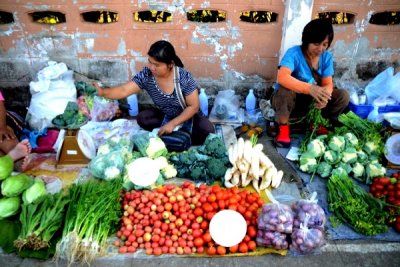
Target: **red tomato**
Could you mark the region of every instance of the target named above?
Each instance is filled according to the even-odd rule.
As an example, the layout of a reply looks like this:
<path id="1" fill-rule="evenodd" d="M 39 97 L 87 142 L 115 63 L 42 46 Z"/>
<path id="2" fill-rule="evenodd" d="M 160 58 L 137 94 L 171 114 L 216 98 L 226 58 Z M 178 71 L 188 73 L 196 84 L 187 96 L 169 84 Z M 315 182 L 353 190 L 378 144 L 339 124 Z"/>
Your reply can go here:
<path id="1" fill-rule="evenodd" d="M 238 251 L 239 245 L 235 245 L 230 247 L 229 246 L 229 251 L 232 253 L 236 253 Z"/>
<path id="2" fill-rule="evenodd" d="M 194 239 L 193 243 L 195 247 L 202 247 L 204 244 L 204 240 L 200 237 L 198 237 Z"/>
<path id="3" fill-rule="evenodd" d="M 211 242 L 212 240 L 211 236 L 209 232 L 207 232 L 203 234 L 203 237 L 202 237 L 205 243 Z"/>
<path id="4" fill-rule="evenodd" d="M 225 255 L 226 253 L 226 248 L 223 246 L 218 246 L 216 250 L 217 250 L 217 254 L 221 255 Z"/>
<path id="5" fill-rule="evenodd" d="M 207 249 L 207 254 L 210 255 L 215 255 L 216 253 L 217 252 L 215 247 L 213 246 L 209 247 Z"/>
<path id="6" fill-rule="evenodd" d="M 248 248 L 250 251 L 254 251 L 256 248 L 256 242 L 251 240 L 251 242 L 250 240 L 247 244 Z"/>
<path id="7" fill-rule="evenodd" d="M 255 227 L 252 225 L 250 225 L 247 230 L 247 235 L 252 238 L 256 236 L 257 235 L 257 231 Z"/>
<path id="8" fill-rule="evenodd" d="M 248 247 L 246 243 L 243 242 L 239 244 L 239 252 L 243 253 L 247 253 L 248 251 Z"/>

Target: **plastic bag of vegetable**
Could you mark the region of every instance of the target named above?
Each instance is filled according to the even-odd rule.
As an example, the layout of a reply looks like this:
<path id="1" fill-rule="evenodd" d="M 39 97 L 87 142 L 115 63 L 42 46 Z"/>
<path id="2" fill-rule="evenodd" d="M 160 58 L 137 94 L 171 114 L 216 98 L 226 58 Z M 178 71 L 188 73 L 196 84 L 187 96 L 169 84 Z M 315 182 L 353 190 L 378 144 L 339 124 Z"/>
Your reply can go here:
<path id="1" fill-rule="evenodd" d="M 323 229 L 326 222 L 326 216 L 323 209 L 317 204 L 318 200 L 316 191 L 315 193 L 314 191 L 309 199 L 302 199 L 297 201 L 292 204 L 293 218 L 293 226 L 297 228 L 302 224 L 309 228 L 318 228 Z M 308 216 L 307 225 L 305 223 Z"/>
<path id="2" fill-rule="evenodd" d="M 257 233 L 256 240 L 257 245 L 262 246 L 278 249 L 286 249 L 290 246 L 287 240 L 287 234 L 283 233 L 258 229 Z"/>
<path id="3" fill-rule="evenodd" d="M 310 217 L 308 213 L 304 221 L 300 226 L 300 228 L 295 228 L 291 234 L 291 238 L 292 242 L 289 247 L 291 252 L 295 254 L 308 254 L 314 251 L 319 248 L 325 244 L 325 240 L 323 232 L 317 228 L 311 228 L 307 227 L 308 221 Z"/>
<path id="4" fill-rule="evenodd" d="M 8 198 L 6 197 L 1 199 L 0 200 L 0 220 L 11 216 L 17 214 L 17 213 L 19 210 L 21 202 L 19 197 L 12 197 Z"/>
<path id="5" fill-rule="evenodd" d="M 1 156 L 0 159 L 0 181 L 5 179 L 9 177 L 11 174 L 13 170 L 13 161 L 11 157 L 9 156 Z"/>
<path id="6" fill-rule="evenodd" d="M 111 180 L 118 178 L 123 177 L 125 170 L 125 166 L 128 161 L 128 157 L 127 153 L 122 150 L 116 150 L 104 155 L 98 155 L 94 158 L 90 162 L 88 167 L 93 176 L 99 179 Z"/>
<path id="7" fill-rule="evenodd" d="M 22 173 L 16 175 L 10 176 L 2 182 L 1 187 L 1 194 L 7 197 L 12 197 L 17 196 L 21 194 L 28 188 L 32 185 L 33 181 L 32 177 Z"/>
<path id="8" fill-rule="evenodd" d="M 122 134 L 114 135 L 106 139 L 103 143 L 99 145 L 97 152 L 97 155 L 106 155 L 113 151 L 120 150 L 125 150 L 129 152 L 131 152 L 134 146 L 130 135 L 127 133 Z"/>
<path id="9" fill-rule="evenodd" d="M 289 205 L 284 204 L 277 202 L 268 189 L 266 191 L 267 196 L 271 202 L 263 205 L 261 212 L 258 218 L 258 229 L 278 232 L 283 233 L 292 233 L 293 227 L 293 214 L 291 209 Z"/>

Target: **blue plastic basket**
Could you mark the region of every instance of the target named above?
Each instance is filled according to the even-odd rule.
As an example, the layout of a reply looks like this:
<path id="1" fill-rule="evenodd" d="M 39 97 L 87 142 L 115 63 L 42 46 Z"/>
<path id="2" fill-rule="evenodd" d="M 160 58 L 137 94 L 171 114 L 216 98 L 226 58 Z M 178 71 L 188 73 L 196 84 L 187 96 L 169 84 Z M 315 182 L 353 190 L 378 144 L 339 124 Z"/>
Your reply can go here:
<path id="1" fill-rule="evenodd" d="M 371 105 L 356 105 L 350 102 L 349 105 L 350 110 L 356 114 L 360 117 L 364 119 L 366 119 L 371 111 L 373 110 L 373 106 Z M 396 112 L 400 112 L 400 105 L 389 105 L 391 106 L 387 106 L 379 107 L 378 112 L 381 113 Z"/>

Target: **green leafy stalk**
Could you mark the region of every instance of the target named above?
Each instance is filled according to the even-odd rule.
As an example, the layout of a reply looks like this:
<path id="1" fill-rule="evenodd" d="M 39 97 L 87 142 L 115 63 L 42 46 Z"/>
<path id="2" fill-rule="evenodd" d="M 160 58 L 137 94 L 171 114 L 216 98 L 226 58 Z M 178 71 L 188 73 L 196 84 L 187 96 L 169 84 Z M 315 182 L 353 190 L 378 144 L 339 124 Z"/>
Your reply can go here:
<path id="1" fill-rule="evenodd" d="M 329 208 L 334 214 L 334 216 L 342 222 L 346 223 L 355 230 L 355 231 L 365 235 L 370 236 L 386 232 L 388 228 L 385 221 L 389 218 L 389 213 L 384 210 L 385 203 L 380 200 L 375 198 L 367 193 L 364 189 L 357 185 L 346 175 L 341 176 L 337 175 L 332 175 L 328 181 L 328 198 Z"/>

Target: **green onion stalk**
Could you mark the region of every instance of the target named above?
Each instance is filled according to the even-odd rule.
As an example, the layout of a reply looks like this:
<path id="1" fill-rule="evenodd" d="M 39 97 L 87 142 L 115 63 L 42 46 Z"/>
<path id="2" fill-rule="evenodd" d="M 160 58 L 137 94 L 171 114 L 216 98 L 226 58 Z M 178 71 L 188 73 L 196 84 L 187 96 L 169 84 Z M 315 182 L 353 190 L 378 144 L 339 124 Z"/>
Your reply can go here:
<path id="1" fill-rule="evenodd" d="M 120 194 L 122 187 L 122 179 L 116 179 L 109 181 L 90 180 L 84 183 L 73 185 L 70 189 L 71 201 L 67 212 L 61 241 L 57 245 L 56 257 L 65 257 L 71 264 L 77 261 L 81 261 L 90 264 L 96 257 L 104 255 L 108 237 L 117 229 L 121 214 L 120 201 Z"/>
<path id="2" fill-rule="evenodd" d="M 21 227 L 21 231 L 18 238 L 14 242 L 15 247 L 20 250 L 25 249 L 30 249 L 37 250 L 46 249 L 51 246 L 51 241 L 56 232 L 62 228 L 64 217 L 64 210 L 69 201 L 69 197 L 62 192 L 62 191 L 54 195 L 46 195 L 35 203 L 27 204 L 22 204 L 22 211 L 20 215 Z"/>
<path id="3" fill-rule="evenodd" d="M 372 236 L 380 233 L 384 233 L 388 231 L 388 227 L 386 222 L 390 215 L 389 212 L 384 209 L 386 203 L 368 194 L 364 189 L 357 185 L 346 175 L 332 175 L 328 181 L 328 197 L 329 209 L 334 213 L 333 221 L 346 223 L 357 232 L 367 236 Z"/>

